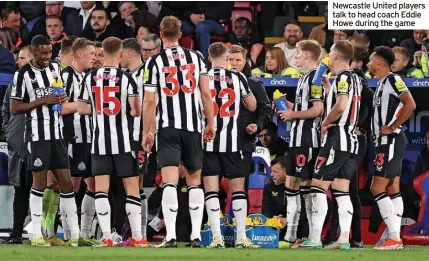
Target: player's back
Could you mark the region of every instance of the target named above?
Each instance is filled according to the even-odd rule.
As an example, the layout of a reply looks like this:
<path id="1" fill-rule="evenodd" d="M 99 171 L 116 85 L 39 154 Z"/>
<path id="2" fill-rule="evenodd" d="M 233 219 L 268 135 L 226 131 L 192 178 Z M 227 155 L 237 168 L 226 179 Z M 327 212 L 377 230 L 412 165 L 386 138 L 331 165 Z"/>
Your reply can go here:
<path id="1" fill-rule="evenodd" d="M 131 125 L 129 121 L 131 117 L 131 107 L 129 103 L 128 98 L 132 96 L 138 96 L 137 87 L 131 75 L 118 68 L 112 67 L 102 67 L 86 74 L 82 83 L 84 91 L 78 98 L 90 101 L 92 106 L 93 130 L 93 142 L 92 153 L 100 155 L 110 155 L 131 152 L 131 147 L 130 142 L 132 139 Z"/>
<path id="2" fill-rule="evenodd" d="M 216 136 L 213 141 L 205 143 L 204 147 L 205 151 L 214 152 L 235 152 L 240 150 L 240 143 L 239 118 L 241 99 L 249 96 L 251 92 L 247 84 L 247 80 L 243 74 L 226 70 L 223 68 L 213 68 L 208 72 L 209 82 L 209 87 L 212 95 L 214 116 L 214 125 L 216 129 Z M 206 125 L 206 121 L 204 121 L 204 125 Z"/>
<path id="3" fill-rule="evenodd" d="M 173 46 L 163 50 L 158 54 L 150 58 L 146 63 L 144 79 L 144 89 L 153 92 L 157 91 L 159 99 L 158 106 L 158 128 L 173 128 L 185 130 L 193 132 L 201 132 L 201 119 L 200 106 L 199 102 L 201 98 L 199 87 L 198 89 L 200 75 L 207 74 L 205 63 L 202 58 L 197 52 L 183 48 L 179 46 Z"/>

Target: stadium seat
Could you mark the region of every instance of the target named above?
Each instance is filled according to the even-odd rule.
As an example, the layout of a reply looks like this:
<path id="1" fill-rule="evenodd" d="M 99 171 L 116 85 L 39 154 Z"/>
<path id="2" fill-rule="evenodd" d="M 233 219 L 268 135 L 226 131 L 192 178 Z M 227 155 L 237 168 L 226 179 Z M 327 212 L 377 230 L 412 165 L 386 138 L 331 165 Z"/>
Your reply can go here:
<path id="1" fill-rule="evenodd" d="M 249 1 L 235 1 L 234 8 L 251 8 L 251 2 Z"/>
<path id="2" fill-rule="evenodd" d="M 179 40 L 179 44 L 183 47 L 189 49 L 194 50 L 195 46 L 195 44 L 193 38 L 189 35 L 184 35 L 186 36 L 182 36 Z"/>
<path id="3" fill-rule="evenodd" d="M 249 215 L 252 214 L 260 214 L 262 211 L 262 205 L 263 189 L 250 189 L 248 190 L 249 210 Z"/>
<path id="4" fill-rule="evenodd" d="M 265 181 L 270 175 L 270 154 L 268 150 L 266 148 L 258 146 L 255 151 L 252 155 L 252 160 L 254 172 L 249 175 L 249 189 L 263 189 L 265 182 Z"/>

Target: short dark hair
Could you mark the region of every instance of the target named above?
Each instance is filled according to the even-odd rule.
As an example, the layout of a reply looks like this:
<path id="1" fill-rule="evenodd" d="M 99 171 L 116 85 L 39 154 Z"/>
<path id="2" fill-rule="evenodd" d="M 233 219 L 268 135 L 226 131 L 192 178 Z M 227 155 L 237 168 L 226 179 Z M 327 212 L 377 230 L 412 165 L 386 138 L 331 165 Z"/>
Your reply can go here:
<path id="1" fill-rule="evenodd" d="M 0 19 L 2 20 L 7 19 L 10 14 L 13 13 L 18 14 L 20 13 L 18 8 L 14 6 L 7 6 L 1 10 L 0 15 Z"/>
<path id="2" fill-rule="evenodd" d="M 276 124 L 273 122 L 269 122 L 267 126 L 266 125 L 264 129 L 267 129 L 268 133 L 270 136 L 277 135 L 278 128 Z"/>
<path id="3" fill-rule="evenodd" d="M 140 54 L 141 54 L 141 46 L 138 40 L 139 39 L 133 38 L 127 38 L 122 41 L 123 47 L 123 49 L 129 49 L 134 51 L 135 53 Z"/>
<path id="4" fill-rule="evenodd" d="M 287 25 L 291 24 L 295 25 L 299 27 L 302 32 L 303 30 L 302 26 L 300 22 L 296 20 L 290 20 L 288 21 L 287 21 L 284 27 L 284 29 Z"/>
<path id="5" fill-rule="evenodd" d="M 247 25 L 250 25 L 252 22 L 246 17 L 239 17 L 235 22 L 239 21 L 243 21 L 246 22 Z"/>
<path id="6" fill-rule="evenodd" d="M 346 34 L 348 38 L 350 38 L 355 34 L 355 30 L 346 30 L 338 29 L 338 31 L 341 31 L 345 33 Z"/>
<path id="7" fill-rule="evenodd" d="M 95 41 L 94 43 L 94 47 L 97 48 L 102 48 L 102 43 L 98 41 Z"/>
<path id="8" fill-rule="evenodd" d="M 54 14 L 52 15 L 48 15 L 45 20 L 46 21 L 49 19 L 57 19 L 61 21 L 63 24 L 63 22 L 60 16 Z"/>
<path id="9" fill-rule="evenodd" d="M 394 63 L 395 57 L 394 53 L 390 47 L 386 46 L 379 46 L 374 49 L 373 54 L 374 54 L 382 58 L 388 63 L 389 67 Z"/>
<path id="10" fill-rule="evenodd" d="M 36 47 L 43 45 L 51 45 L 51 42 L 46 36 L 42 35 L 36 35 L 31 41 L 31 46 Z"/>
<path id="11" fill-rule="evenodd" d="M 68 36 L 62 40 L 61 45 L 61 53 L 63 54 L 67 54 L 71 52 L 72 50 L 72 48 L 74 41 L 79 37 L 72 35 L 70 36 Z"/>
<path id="12" fill-rule="evenodd" d="M 83 38 L 77 38 L 74 42 L 72 46 L 72 50 L 73 54 L 76 54 L 78 50 L 80 50 L 86 48 L 88 46 L 93 46 L 94 44 L 93 42 L 88 40 L 89 39 Z"/>
<path id="13" fill-rule="evenodd" d="M 226 45 L 222 42 L 215 42 L 210 45 L 208 51 L 210 57 L 214 59 L 218 58 L 227 53 L 228 51 L 228 49 Z"/>
<path id="14" fill-rule="evenodd" d="M 352 61 L 353 61 L 357 62 L 362 61 L 365 66 L 368 62 L 369 58 L 369 53 L 366 48 L 361 48 L 355 47 L 354 56 L 353 55 Z"/>
<path id="15" fill-rule="evenodd" d="M 96 6 L 93 10 L 91 14 L 91 17 L 95 10 L 96 11 L 104 11 L 106 15 L 107 20 L 112 20 L 111 17 L 110 12 L 107 11 L 104 7 L 100 6 Z"/>
<path id="16" fill-rule="evenodd" d="M 285 156 L 280 156 L 276 157 L 276 158 L 272 160 L 270 165 L 273 166 L 277 164 L 281 164 L 279 165 L 283 168 L 282 169 L 286 170 L 287 162 L 287 157 Z"/>

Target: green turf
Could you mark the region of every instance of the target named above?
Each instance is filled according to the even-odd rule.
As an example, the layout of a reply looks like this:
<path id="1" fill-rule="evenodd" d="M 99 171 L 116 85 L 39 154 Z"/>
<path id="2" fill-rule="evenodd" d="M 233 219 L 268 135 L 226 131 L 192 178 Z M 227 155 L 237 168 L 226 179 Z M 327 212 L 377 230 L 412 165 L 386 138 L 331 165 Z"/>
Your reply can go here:
<path id="1" fill-rule="evenodd" d="M 32 261 L 39 260 L 72 261 L 76 260 L 83 261 L 128 261 L 137 260 L 146 261 L 150 260 L 187 261 L 243 261 L 279 261 L 283 260 L 292 261 L 346 261 L 350 260 L 377 261 L 425 261 L 429 260 L 429 247 L 407 247 L 401 251 L 376 251 L 370 248 L 346 251 L 332 250 L 275 249 L 188 249 L 184 248 L 172 249 L 163 249 L 149 248 L 145 249 L 129 248 L 93 248 L 81 247 L 77 248 L 67 247 L 51 247 L 41 248 L 25 246 L 0 246 L 0 260 L 9 261 Z"/>

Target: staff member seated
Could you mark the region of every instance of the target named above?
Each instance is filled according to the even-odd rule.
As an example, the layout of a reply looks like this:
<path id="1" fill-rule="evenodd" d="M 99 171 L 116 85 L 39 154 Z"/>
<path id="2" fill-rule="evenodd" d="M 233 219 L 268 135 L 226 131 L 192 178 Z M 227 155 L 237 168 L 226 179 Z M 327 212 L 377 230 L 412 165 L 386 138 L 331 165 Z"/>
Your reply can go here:
<path id="1" fill-rule="evenodd" d="M 257 77 L 270 78 L 274 76 L 279 76 L 293 78 L 298 78 L 300 75 L 298 69 L 294 67 L 289 66 L 284 53 L 282 49 L 278 47 L 267 48 L 265 59 L 265 66 L 262 68 L 256 68 L 252 70 L 252 76 Z"/>

